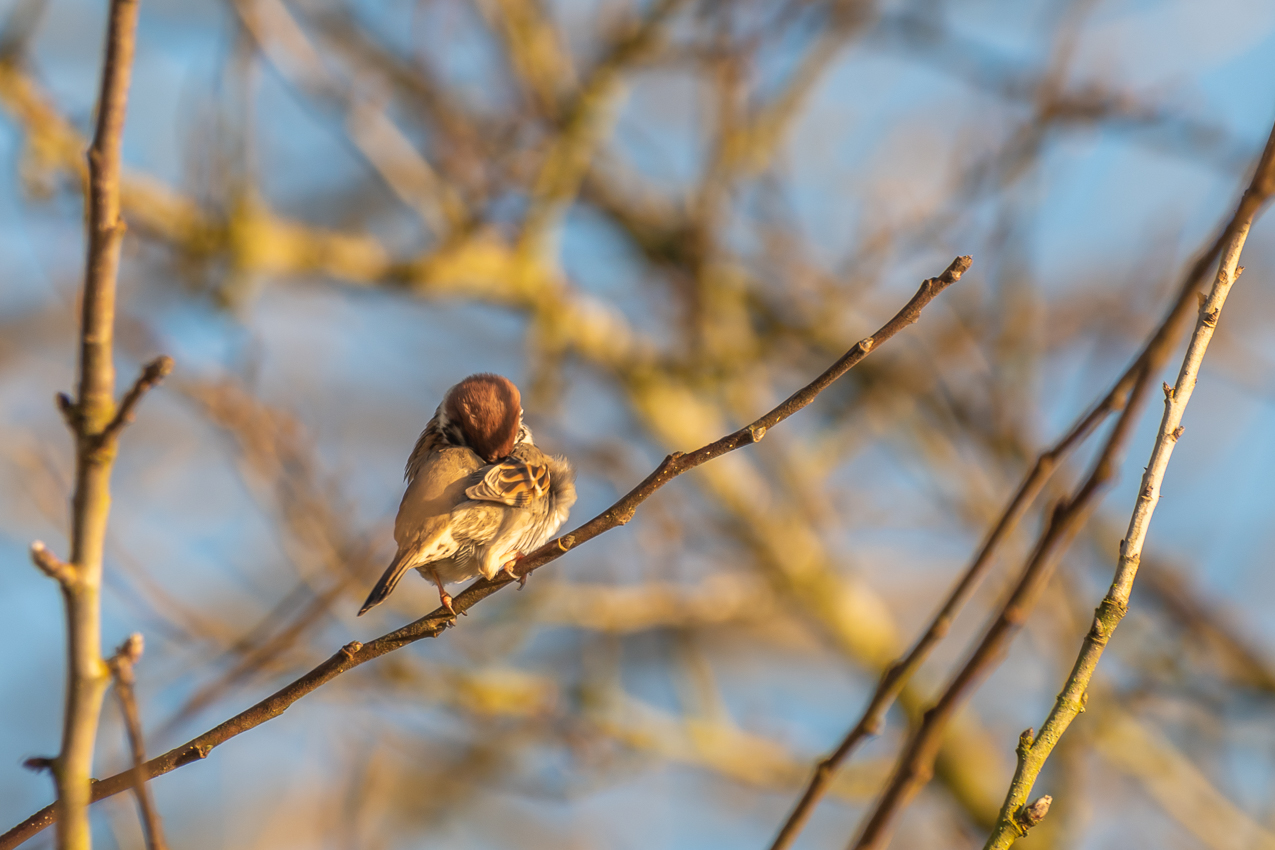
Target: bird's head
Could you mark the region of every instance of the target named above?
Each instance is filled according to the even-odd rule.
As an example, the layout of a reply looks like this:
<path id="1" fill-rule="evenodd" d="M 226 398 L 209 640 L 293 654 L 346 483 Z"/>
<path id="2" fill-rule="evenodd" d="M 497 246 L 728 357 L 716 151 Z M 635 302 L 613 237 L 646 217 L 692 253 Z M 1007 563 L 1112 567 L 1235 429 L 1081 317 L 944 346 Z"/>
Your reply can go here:
<path id="1" fill-rule="evenodd" d="M 441 409 L 447 421 L 457 426 L 467 446 L 490 464 L 512 453 L 520 433 L 522 412 L 519 389 L 510 381 L 499 375 L 483 373 L 469 376 L 451 388 L 446 394 Z"/>

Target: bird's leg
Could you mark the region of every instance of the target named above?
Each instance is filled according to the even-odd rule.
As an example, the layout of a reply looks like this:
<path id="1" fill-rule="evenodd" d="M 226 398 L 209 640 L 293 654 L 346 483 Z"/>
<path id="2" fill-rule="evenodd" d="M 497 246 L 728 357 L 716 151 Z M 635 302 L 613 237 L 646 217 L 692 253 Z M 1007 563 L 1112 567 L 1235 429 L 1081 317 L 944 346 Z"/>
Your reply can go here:
<path id="1" fill-rule="evenodd" d="M 457 613 L 453 606 L 453 599 L 446 591 L 443 583 L 435 571 L 431 576 L 438 589 L 442 606 L 455 618 Z"/>
<path id="2" fill-rule="evenodd" d="M 526 574 L 518 575 L 514 572 L 514 566 L 519 562 L 524 559 L 525 555 L 521 552 L 517 552 L 512 559 L 506 562 L 502 567 L 502 571 L 512 578 L 518 581 L 520 590 L 526 584 L 528 576 Z"/>

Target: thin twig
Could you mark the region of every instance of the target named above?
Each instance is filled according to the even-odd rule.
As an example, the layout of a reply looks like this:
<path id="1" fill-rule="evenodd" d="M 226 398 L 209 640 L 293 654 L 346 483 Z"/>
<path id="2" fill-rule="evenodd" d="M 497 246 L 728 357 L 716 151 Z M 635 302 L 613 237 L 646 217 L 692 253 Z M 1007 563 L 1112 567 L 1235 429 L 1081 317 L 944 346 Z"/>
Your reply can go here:
<path id="1" fill-rule="evenodd" d="M 110 503 L 109 485 L 115 444 L 110 428 L 117 411 L 114 398 L 113 331 L 120 244 L 125 227 L 120 215 L 120 155 L 134 48 L 138 6 L 136 0 L 113 0 L 110 10 L 96 128 L 88 159 L 88 244 L 81 318 L 78 395 L 67 418 L 76 432 L 76 482 L 72 504 L 70 582 L 61 578 L 67 622 L 67 681 L 62 745 L 54 766 L 59 819 L 58 850 L 88 850 L 91 844 L 88 815 L 93 752 L 102 701 L 109 677 L 100 648 L 100 592 L 103 550 Z"/>
<path id="2" fill-rule="evenodd" d="M 102 433 L 99 439 L 103 443 L 115 438 L 126 425 L 132 422 L 137 404 L 145 393 L 160 383 L 164 377 L 171 373 L 174 365 L 173 359 L 166 355 L 161 355 L 145 366 L 133 385 L 123 398 L 114 416 Z"/>
<path id="3" fill-rule="evenodd" d="M 141 817 L 147 850 L 167 850 L 159 816 L 141 770 L 145 760 L 145 749 L 139 712 L 135 695 L 135 677 L 134 668 L 143 653 L 144 643 L 141 633 L 133 633 L 117 650 L 115 655 L 108 661 L 115 683 L 115 688 L 127 730 L 133 765 L 131 778 Z"/>
<path id="4" fill-rule="evenodd" d="M 33 563 L 44 573 L 57 581 L 64 587 L 71 587 L 78 578 L 74 567 L 61 560 L 48 549 L 42 541 L 34 541 L 30 547 L 30 552 Z"/>
<path id="5" fill-rule="evenodd" d="M 503 587 L 562 556 L 565 552 L 629 521 L 640 504 L 675 477 L 731 451 L 760 441 L 768 430 L 811 403 L 816 396 L 897 333 L 918 320 L 924 308 L 945 289 L 958 281 L 972 263 L 970 256 L 957 257 L 940 276 L 925 280 L 911 300 L 875 334 L 857 343 L 821 375 L 756 421 L 692 452 L 670 454 L 651 474 L 612 506 L 577 529 L 542 546 L 520 561 L 512 577 L 503 573 L 493 580 L 480 579 L 455 597 L 452 603 L 457 613 L 464 612 Z M 348 670 L 417 641 L 438 636 L 456 619 L 441 606 L 423 618 L 366 644 L 351 642 L 317 667 L 255 705 L 188 742 L 145 763 L 140 776 L 134 771 L 123 772 L 93 784 L 93 800 L 100 800 L 130 788 L 139 780 L 148 780 L 206 757 L 216 746 L 275 717 L 299 699 Z M 55 821 L 56 813 L 50 805 L 0 836 L 0 850 L 11 850 Z"/>
<path id="6" fill-rule="evenodd" d="M 1071 497 L 1059 503 L 1037 542 L 1014 591 L 971 656 L 914 731 L 896 765 L 895 772 L 853 846 L 855 850 L 882 849 L 888 841 L 894 818 L 930 778 L 937 750 L 950 719 L 981 680 L 995 667 L 1050 577 L 1056 558 L 1065 550 L 1094 507 L 1098 495 L 1110 481 L 1153 378 L 1163 366 L 1195 301 L 1199 283 L 1239 226 L 1255 214 L 1261 203 L 1250 191 L 1244 194 L 1238 209 L 1211 248 L 1200 255 L 1187 273 L 1173 308 L 1137 358 L 1106 397 L 1127 395 L 1128 399 L 1089 476 Z"/>
<path id="7" fill-rule="evenodd" d="M 1242 268 L 1237 265 L 1250 227 L 1275 190 L 1275 130 L 1274 126 L 1259 164 L 1232 222 L 1212 288 L 1200 307 L 1196 325 L 1174 387 L 1165 386 L 1165 410 L 1120 551 L 1116 571 L 1109 589 L 1096 611 L 1092 627 L 1086 636 L 1070 675 L 1036 738 L 1025 731 L 1018 752 L 1018 765 L 998 821 L 987 840 L 984 850 L 1004 850 L 1026 833 L 1027 826 L 1019 815 L 1043 765 L 1073 719 L 1083 710 L 1088 687 L 1107 642 L 1125 614 L 1151 519 L 1159 499 L 1161 483 L 1174 448 L 1182 433 L 1181 420 L 1194 388 L 1202 360 L 1216 327 L 1221 308 Z"/>

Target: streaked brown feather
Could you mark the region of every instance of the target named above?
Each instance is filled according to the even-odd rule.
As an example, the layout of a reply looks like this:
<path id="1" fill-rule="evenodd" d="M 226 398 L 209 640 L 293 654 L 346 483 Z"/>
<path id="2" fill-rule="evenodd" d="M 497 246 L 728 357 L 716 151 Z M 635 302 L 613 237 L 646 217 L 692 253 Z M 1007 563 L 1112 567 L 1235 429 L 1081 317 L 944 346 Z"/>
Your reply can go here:
<path id="1" fill-rule="evenodd" d="M 411 481 L 416 478 L 425 459 L 435 452 L 449 445 L 444 431 L 439 422 L 440 415 L 436 412 L 420 435 L 413 449 L 405 466 L 404 475 L 405 480 Z"/>
<path id="2" fill-rule="evenodd" d="M 544 497 L 550 486 L 550 472 L 547 464 L 523 461 L 511 458 L 489 468 L 479 483 L 467 488 L 466 493 L 469 498 L 478 501 L 494 502 L 525 509 L 536 500 Z"/>

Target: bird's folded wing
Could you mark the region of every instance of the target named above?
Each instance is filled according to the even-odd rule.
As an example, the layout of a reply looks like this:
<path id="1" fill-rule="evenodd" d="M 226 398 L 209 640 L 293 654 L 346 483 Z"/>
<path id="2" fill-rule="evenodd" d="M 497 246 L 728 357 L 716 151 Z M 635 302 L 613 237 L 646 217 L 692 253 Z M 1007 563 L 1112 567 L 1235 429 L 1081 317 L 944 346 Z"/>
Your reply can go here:
<path id="1" fill-rule="evenodd" d="M 424 460 L 418 473 L 410 482 L 401 503 L 395 525 L 395 538 L 401 553 L 410 553 L 406 566 L 411 567 L 423 562 L 447 557 L 455 553 L 458 543 L 451 532 L 452 512 L 467 501 L 465 490 L 472 477 L 482 466 L 481 459 L 468 449 L 449 448 L 431 454 Z"/>
<path id="2" fill-rule="evenodd" d="M 544 497 L 550 486 L 550 472 L 547 464 L 539 461 L 526 461 L 509 458 L 488 468 L 479 482 L 467 488 L 466 495 L 472 500 L 498 503 L 521 508 L 529 506 L 535 500 Z"/>

